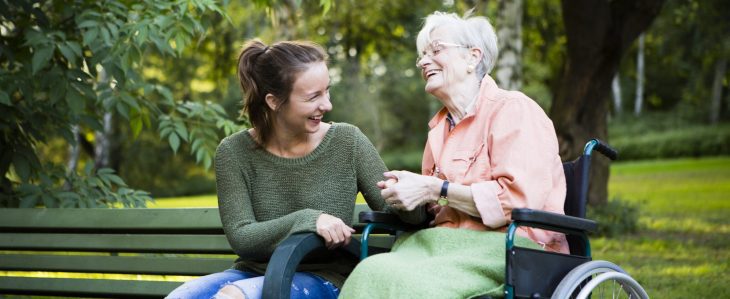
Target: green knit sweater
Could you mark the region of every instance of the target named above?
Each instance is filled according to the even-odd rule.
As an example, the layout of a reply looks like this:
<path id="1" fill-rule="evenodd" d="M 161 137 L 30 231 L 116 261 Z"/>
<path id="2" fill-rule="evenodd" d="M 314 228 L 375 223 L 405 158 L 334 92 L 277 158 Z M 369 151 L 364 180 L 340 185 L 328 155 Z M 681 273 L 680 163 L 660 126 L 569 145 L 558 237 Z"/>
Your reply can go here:
<path id="1" fill-rule="evenodd" d="M 334 122 L 316 149 L 307 155 L 299 158 L 283 158 L 272 154 L 260 147 L 256 143 L 248 131 L 242 131 L 225 138 L 218 147 L 215 160 L 217 189 L 220 214 L 226 236 L 233 249 L 240 257 L 234 268 L 261 273 L 265 272 L 266 263 L 279 243 L 292 234 L 306 232 L 316 232 L 316 221 L 320 214 L 325 213 L 335 216 L 351 225 L 357 191 L 362 193 L 370 208 L 383 211 L 385 204 L 375 183 L 382 180 L 386 168 L 374 147 L 356 126 Z M 355 260 L 347 260 L 341 257 L 319 264 L 303 265 L 298 269 L 320 275 L 339 287 L 354 266 Z M 402 216 L 406 221 L 413 222 L 420 220 L 425 215 L 420 209 Z"/>

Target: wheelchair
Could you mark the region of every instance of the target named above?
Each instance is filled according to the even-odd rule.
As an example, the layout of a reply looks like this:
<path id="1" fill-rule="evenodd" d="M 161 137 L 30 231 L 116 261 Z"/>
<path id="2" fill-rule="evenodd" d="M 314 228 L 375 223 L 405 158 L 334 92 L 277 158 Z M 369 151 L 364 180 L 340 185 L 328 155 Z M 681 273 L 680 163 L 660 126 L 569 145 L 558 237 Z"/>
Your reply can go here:
<path id="1" fill-rule="evenodd" d="M 618 152 L 598 139 L 592 139 L 586 143 L 582 155 L 575 160 L 563 163 L 567 186 L 566 200 L 564 207 L 565 215 L 530 209 L 513 209 L 512 214 L 512 221 L 507 230 L 504 298 L 552 298 L 556 299 L 577 298 L 648 298 L 647 294 L 640 284 L 618 266 L 608 261 L 592 261 L 591 250 L 587 233 L 596 230 L 597 222 L 585 218 L 591 157 L 594 150 L 615 161 Z M 320 237 L 313 233 L 292 235 L 278 246 L 271 259 L 265 275 L 263 290 L 263 298 L 289 298 L 291 281 L 298 264 L 312 252 L 323 250 L 324 244 Z M 363 223 L 361 241 L 354 240 L 347 246 L 340 249 L 360 259 L 366 258 L 369 253 L 378 253 L 388 250 L 370 245 L 371 234 L 393 233 L 424 228 L 425 225 L 413 225 L 402 223 L 397 216 L 385 212 L 367 211 L 359 214 L 359 221 Z M 571 254 L 563 254 L 515 246 L 514 241 L 517 228 L 523 226 L 549 230 L 566 234 Z"/>

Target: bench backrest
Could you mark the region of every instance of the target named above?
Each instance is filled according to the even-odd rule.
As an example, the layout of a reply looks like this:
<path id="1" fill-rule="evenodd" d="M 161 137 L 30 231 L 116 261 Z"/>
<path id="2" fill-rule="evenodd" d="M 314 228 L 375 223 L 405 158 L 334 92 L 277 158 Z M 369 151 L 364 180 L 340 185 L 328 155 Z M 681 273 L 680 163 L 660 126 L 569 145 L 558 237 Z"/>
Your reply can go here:
<path id="1" fill-rule="evenodd" d="M 0 209 L 0 271 L 25 271 L 100 273 L 199 276 L 221 271 L 230 267 L 236 258 L 223 232 L 217 208 L 185 208 L 181 209 Z M 11 272 L 0 278 L 0 294 L 26 294 L 98 297 L 161 297 L 182 283 L 174 281 L 150 281 L 106 279 L 52 278 L 23 277 L 22 273 Z M 360 211 L 369 210 L 365 204 L 358 204 L 354 212 L 354 220 Z"/>

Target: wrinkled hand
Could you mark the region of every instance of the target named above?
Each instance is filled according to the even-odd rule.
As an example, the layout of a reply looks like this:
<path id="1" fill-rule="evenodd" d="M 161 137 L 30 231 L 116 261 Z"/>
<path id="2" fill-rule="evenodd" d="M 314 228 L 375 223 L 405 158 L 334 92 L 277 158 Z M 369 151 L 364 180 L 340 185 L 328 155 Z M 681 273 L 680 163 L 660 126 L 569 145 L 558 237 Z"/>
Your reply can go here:
<path id="1" fill-rule="evenodd" d="M 428 202 L 435 200 L 438 196 L 438 192 L 436 190 L 441 183 L 441 180 L 435 177 L 421 175 L 406 171 L 390 171 L 383 174 L 388 180 L 384 182 L 379 182 L 378 186 L 382 188 L 381 195 L 387 203 L 397 209 L 412 211 L 422 204 Z"/>
<path id="2" fill-rule="evenodd" d="M 317 234 L 321 236 L 325 240 L 325 244 L 328 249 L 334 249 L 339 247 L 348 245 L 350 241 L 352 234 L 356 231 L 347 225 L 340 219 L 331 215 L 322 213 L 318 218 L 316 222 L 316 226 Z"/>

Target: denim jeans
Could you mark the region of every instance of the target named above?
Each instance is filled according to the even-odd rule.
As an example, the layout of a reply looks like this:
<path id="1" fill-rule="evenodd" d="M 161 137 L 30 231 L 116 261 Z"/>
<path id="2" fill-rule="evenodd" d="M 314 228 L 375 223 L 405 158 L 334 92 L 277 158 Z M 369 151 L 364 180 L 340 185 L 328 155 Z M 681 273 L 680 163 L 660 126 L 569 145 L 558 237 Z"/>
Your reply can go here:
<path id="1" fill-rule="evenodd" d="M 227 285 L 233 285 L 237 287 L 246 294 L 247 298 L 253 299 L 257 299 L 261 298 L 264 277 L 254 273 L 231 269 L 221 272 L 212 274 L 197 278 L 187 282 L 172 291 L 166 298 L 180 299 L 181 298 L 211 298 L 223 287 Z M 296 272 L 292 280 L 291 293 L 291 298 L 311 298 L 336 299 L 339 293 L 339 289 L 331 283 L 316 275 L 306 272 Z"/>

